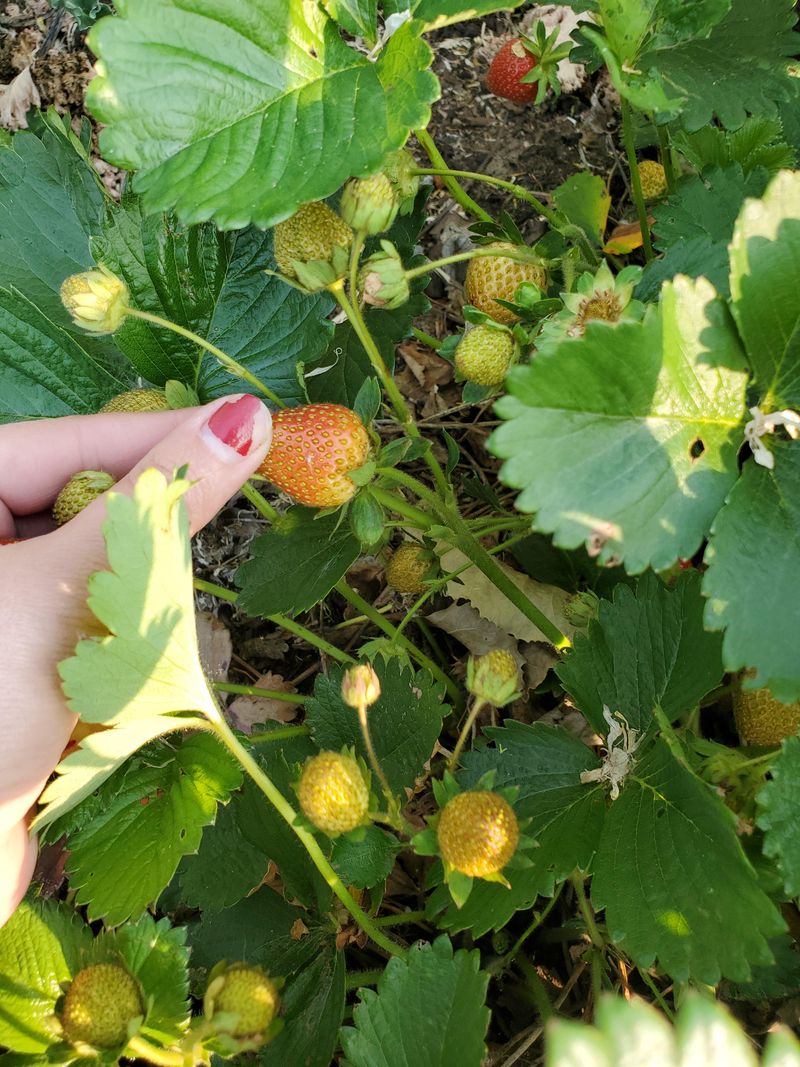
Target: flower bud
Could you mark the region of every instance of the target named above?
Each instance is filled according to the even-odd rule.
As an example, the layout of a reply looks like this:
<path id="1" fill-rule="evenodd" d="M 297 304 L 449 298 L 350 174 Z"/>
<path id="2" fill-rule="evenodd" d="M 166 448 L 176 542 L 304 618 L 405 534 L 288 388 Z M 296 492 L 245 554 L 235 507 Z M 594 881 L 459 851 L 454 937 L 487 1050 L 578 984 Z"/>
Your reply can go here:
<path id="1" fill-rule="evenodd" d="M 342 684 L 342 698 L 347 705 L 353 708 L 372 705 L 379 699 L 381 692 L 380 681 L 373 667 L 368 662 L 349 669 L 345 672 Z"/>
<path id="2" fill-rule="evenodd" d="M 503 707 L 518 695 L 519 683 L 519 672 L 515 660 L 507 650 L 495 649 L 482 656 L 470 657 L 468 661 L 466 682 L 468 691 L 475 697 L 495 707 Z"/>
<path id="3" fill-rule="evenodd" d="M 98 269 L 71 275 L 61 284 L 60 295 L 62 303 L 71 316 L 75 324 L 90 332 L 100 334 L 114 333 L 125 319 L 129 294 L 124 282 L 101 264 Z"/>
<path id="4" fill-rule="evenodd" d="M 383 250 L 375 253 L 364 262 L 359 275 L 359 286 L 364 302 L 373 306 L 391 309 L 397 308 L 408 301 L 410 292 L 403 265 L 398 252 L 390 242 L 385 240 L 380 242 Z"/>
<path id="5" fill-rule="evenodd" d="M 565 606 L 565 615 L 568 621 L 575 627 L 586 627 L 592 621 L 598 618 L 600 599 L 592 590 L 586 590 L 573 595 Z"/>
<path id="6" fill-rule="evenodd" d="M 395 186 L 384 172 L 379 173 L 366 178 L 353 178 L 346 183 L 341 198 L 339 208 L 341 216 L 354 230 L 373 235 L 385 232 L 393 223 L 397 215 L 400 203 Z"/>
<path id="7" fill-rule="evenodd" d="M 384 171 L 395 186 L 400 202 L 400 214 L 408 214 L 412 209 L 420 184 L 420 176 L 410 173 L 417 165 L 410 151 L 403 147 L 390 155 L 384 165 Z"/>

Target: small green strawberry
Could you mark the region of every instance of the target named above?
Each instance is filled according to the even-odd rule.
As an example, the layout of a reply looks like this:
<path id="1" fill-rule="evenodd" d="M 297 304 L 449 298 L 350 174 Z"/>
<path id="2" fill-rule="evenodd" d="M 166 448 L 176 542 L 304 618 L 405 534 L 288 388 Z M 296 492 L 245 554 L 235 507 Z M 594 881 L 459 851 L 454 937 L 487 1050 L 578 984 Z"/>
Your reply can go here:
<path id="1" fill-rule="evenodd" d="M 114 478 L 108 472 L 87 470 L 75 473 L 58 494 L 53 509 L 53 517 L 57 526 L 61 526 L 70 521 L 86 507 L 115 484 Z"/>
<path id="2" fill-rule="evenodd" d="M 351 756 L 341 753 L 327 751 L 310 758 L 305 764 L 296 788 L 300 806 L 305 817 L 316 827 L 331 836 L 349 832 L 367 823 L 369 806 L 369 786 L 357 761 Z"/>
<path id="3" fill-rule="evenodd" d="M 519 695 L 519 669 L 511 653 L 504 649 L 494 649 L 483 655 L 475 657 L 471 656 L 468 661 L 466 682 L 468 691 L 479 700 L 498 708 L 504 706 Z"/>
<path id="4" fill-rule="evenodd" d="M 397 592 L 405 594 L 419 594 L 425 591 L 427 586 L 424 580 L 426 575 L 430 568 L 431 562 L 423 548 L 414 542 L 408 541 L 400 545 L 393 553 L 385 569 L 386 583 Z"/>
<path id="5" fill-rule="evenodd" d="M 61 1014 L 61 1022 L 66 1039 L 73 1045 L 85 1044 L 100 1049 L 113 1049 L 122 1046 L 129 1036 L 129 1025 L 144 1014 L 144 1003 L 138 983 L 126 968 L 118 964 L 104 963 L 89 966 L 78 972 L 67 990 Z"/>
<path id="6" fill-rule="evenodd" d="M 469 261 L 465 284 L 467 302 L 500 323 L 509 324 L 518 321 L 519 315 L 497 303 L 498 298 L 513 303 L 517 289 L 524 282 L 532 282 L 542 289 L 547 287 L 547 273 L 543 266 L 535 262 L 521 262 L 505 256 L 481 256 Z M 486 247 L 498 249 L 518 250 L 518 246 L 507 242 L 497 242 Z"/>
<path id="7" fill-rule="evenodd" d="M 637 165 L 644 198 L 647 201 L 659 199 L 664 196 L 668 188 L 664 166 L 655 160 L 641 160 Z"/>
<path id="8" fill-rule="evenodd" d="M 486 387 L 496 387 L 503 383 L 512 360 L 514 352 L 514 343 L 510 334 L 503 330 L 495 329 L 491 325 L 480 324 L 467 331 L 455 349 L 455 366 L 464 379 L 475 384 Z"/>
<path id="9" fill-rule="evenodd" d="M 366 178 L 353 178 L 345 184 L 340 201 L 339 210 L 344 221 L 355 230 L 371 235 L 376 235 L 384 232 L 390 228 L 398 213 L 400 202 L 396 186 L 384 172 L 379 172 Z"/>
<path id="10" fill-rule="evenodd" d="M 370 438 L 361 420 L 352 410 L 338 404 L 320 403 L 280 410 L 272 416 L 272 445 L 259 470 L 262 475 L 301 504 L 315 508 L 338 507 L 350 500 L 357 490 L 356 484 L 347 477 L 347 472 L 363 466 L 370 453 Z"/>
<path id="11" fill-rule="evenodd" d="M 224 968 L 221 973 L 214 975 L 209 983 L 204 1000 L 205 1016 L 213 1021 L 217 1032 L 227 1034 L 236 1039 L 255 1040 L 266 1036 L 280 1008 L 278 985 L 258 967 L 242 963 L 236 963 Z"/>
<path id="12" fill-rule="evenodd" d="M 100 409 L 100 413 L 119 413 L 152 412 L 169 410 L 170 406 L 164 391 L 159 389 L 143 388 L 124 392 L 112 398 Z"/>
<path id="13" fill-rule="evenodd" d="M 351 228 L 324 201 L 315 201 L 301 206 L 293 216 L 277 225 L 274 230 L 274 255 L 280 272 L 290 278 L 298 278 L 305 286 L 303 265 L 320 263 L 331 264 L 333 260 L 342 258 L 336 253 L 349 252 L 354 237 Z"/>
<path id="14" fill-rule="evenodd" d="M 439 849 L 446 868 L 450 868 L 466 876 L 484 878 L 498 875 L 515 853 L 520 835 L 517 818 L 509 802 L 500 794 L 486 790 L 460 792 L 448 802 L 441 813 L 436 830 Z"/>

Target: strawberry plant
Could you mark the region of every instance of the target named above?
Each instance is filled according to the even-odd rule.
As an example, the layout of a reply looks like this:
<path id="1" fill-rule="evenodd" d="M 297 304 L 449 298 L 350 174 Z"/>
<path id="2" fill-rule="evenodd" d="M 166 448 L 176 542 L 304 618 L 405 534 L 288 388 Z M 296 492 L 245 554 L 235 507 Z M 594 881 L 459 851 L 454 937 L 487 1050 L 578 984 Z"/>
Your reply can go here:
<path id="1" fill-rule="evenodd" d="M 249 390 L 272 410 L 273 446 L 239 498 L 214 521 L 222 555 L 190 539 L 185 502 L 193 470 L 145 471 L 127 495 L 104 470 L 76 471 L 54 505 L 58 524 L 104 506 L 107 564 L 91 576 L 81 641 L 53 669 L 79 725 L 31 815 L 43 856 L 28 896 L 0 930 L 0 1043 L 10 1064 L 135 1060 L 176 1067 L 247 1055 L 262 1064 L 363 1067 L 598 1064 L 758 1062 L 735 1012 L 756 1042 L 798 996 L 800 618 L 800 96 L 791 0 L 584 0 L 566 5 L 564 28 L 524 24 L 521 2 L 305 0 L 132 0 L 71 4 L 97 61 L 86 99 L 104 160 L 129 173 L 120 199 L 110 196 L 93 167 L 92 128 L 47 109 L 0 147 L 0 423 L 78 415 L 153 419 Z M 575 62 L 615 102 L 615 165 L 607 175 L 580 166 L 544 196 L 519 166 L 508 180 L 446 162 L 428 129 L 441 86 L 431 68 L 440 29 L 504 9 L 516 30 L 482 71 L 499 118 L 519 107 L 532 125 L 566 100 L 561 65 Z M 434 254 L 426 222 L 436 203 L 460 214 L 463 240 Z M 800 1063 L 800 1044 L 777 1030 L 764 1045 L 763 1063 Z M 234 637 L 223 667 L 209 663 L 208 614 Z M 442 329 L 430 306 L 441 278 L 463 292 Z M 19 549 L 13 536 L 0 540 L 0 567 L 16 568 Z M 509 208 L 491 213 L 481 195 L 499 189 Z M 454 404 L 427 407 L 443 381 Z"/>

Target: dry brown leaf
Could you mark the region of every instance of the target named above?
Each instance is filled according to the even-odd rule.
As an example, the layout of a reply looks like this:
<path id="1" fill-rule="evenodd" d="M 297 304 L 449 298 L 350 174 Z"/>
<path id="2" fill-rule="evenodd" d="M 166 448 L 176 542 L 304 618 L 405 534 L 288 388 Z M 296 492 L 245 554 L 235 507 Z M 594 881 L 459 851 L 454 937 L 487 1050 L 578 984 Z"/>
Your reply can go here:
<path id="1" fill-rule="evenodd" d="M 500 630 L 522 641 L 547 642 L 547 638 L 516 606 L 511 603 L 477 567 L 471 566 L 446 586 L 446 593 L 456 601 L 468 600 L 484 618 L 495 624 Z M 571 595 L 557 587 L 539 582 L 501 562 L 497 562 L 501 569 L 544 615 L 566 635 L 571 636 L 574 630 L 565 617 L 564 610 Z M 467 557 L 457 549 L 451 548 L 441 541 L 436 550 L 443 553 L 440 558 L 443 571 L 455 571 L 468 562 Z"/>
<path id="2" fill-rule="evenodd" d="M 12 81 L 4 85 L 0 85 L 0 126 L 10 130 L 15 130 L 27 127 L 26 112 L 32 107 L 40 107 L 41 102 L 39 92 L 33 80 L 29 66 L 23 69 Z"/>
<path id="3" fill-rule="evenodd" d="M 235 727 L 249 735 L 254 725 L 271 721 L 289 723 L 296 718 L 299 708 L 297 704 L 266 697 L 241 695 L 232 700 L 227 707 L 227 717 Z M 254 684 L 259 687 L 279 692 L 295 693 L 296 689 L 280 675 L 268 672 L 258 678 Z"/>
<path id="4" fill-rule="evenodd" d="M 216 616 L 210 612 L 198 612 L 196 616 L 196 625 L 200 660 L 206 676 L 213 681 L 226 681 L 233 653 L 231 637 L 225 624 Z"/>
<path id="5" fill-rule="evenodd" d="M 309 933 L 309 929 L 302 919 L 298 918 L 293 924 L 290 931 L 290 936 L 291 940 L 296 941 L 301 939 Z"/>
<path id="6" fill-rule="evenodd" d="M 442 610 L 432 613 L 426 617 L 427 621 L 454 637 L 463 644 L 470 654 L 478 656 L 483 655 L 494 649 L 505 649 L 513 655 L 519 666 L 523 664 L 523 658 L 517 651 L 518 642 L 508 634 L 503 632 L 491 621 L 482 617 L 478 610 L 469 603 L 454 604 Z"/>
<path id="7" fill-rule="evenodd" d="M 524 660 L 524 675 L 527 688 L 534 689 L 542 683 L 552 666 L 559 660 L 551 645 L 540 642 L 525 642 L 520 644 L 519 649 Z"/>

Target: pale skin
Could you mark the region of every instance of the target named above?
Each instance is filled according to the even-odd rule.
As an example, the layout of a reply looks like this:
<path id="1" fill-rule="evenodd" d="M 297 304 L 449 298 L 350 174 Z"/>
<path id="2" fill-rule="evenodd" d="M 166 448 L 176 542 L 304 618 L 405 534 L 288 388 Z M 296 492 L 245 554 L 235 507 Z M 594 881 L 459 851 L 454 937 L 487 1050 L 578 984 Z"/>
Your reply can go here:
<path id="1" fill-rule="evenodd" d="M 101 530 L 106 505 L 102 497 L 57 531 L 48 515 L 58 491 L 74 472 L 86 469 L 105 470 L 119 480 L 115 490 L 130 493 L 140 472 L 153 466 L 170 477 L 178 467 L 188 463 L 190 479 L 195 482 L 186 499 L 192 533 L 207 524 L 263 461 L 271 440 L 271 422 L 267 408 L 251 399 L 234 409 L 234 397 L 199 408 L 153 413 L 77 416 L 0 426 L 0 538 L 24 538 L 20 544 L 0 545 L 2 692 L 0 696 L 0 926 L 13 913 L 30 883 L 36 860 L 36 842 L 27 829 L 29 814 L 68 742 L 77 718 L 67 709 L 56 666 L 74 650 L 77 641 L 94 627 L 85 603 L 88 575 L 106 564 Z"/>

